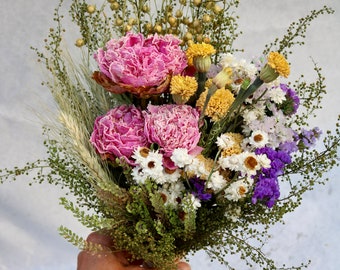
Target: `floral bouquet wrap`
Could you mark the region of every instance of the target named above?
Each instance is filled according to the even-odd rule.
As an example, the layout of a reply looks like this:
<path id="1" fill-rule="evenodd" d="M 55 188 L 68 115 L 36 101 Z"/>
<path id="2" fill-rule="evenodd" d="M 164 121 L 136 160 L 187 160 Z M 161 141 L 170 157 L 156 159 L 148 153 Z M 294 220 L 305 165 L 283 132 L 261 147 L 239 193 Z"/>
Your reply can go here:
<path id="1" fill-rule="evenodd" d="M 235 12 L 239 1 L 209 1 L 205 0 L 155 1 L 110 0 L 96 5 L 83 1 L 73 0 L 69 8 L 70 17 L 79 27 L 80 38 L 76 39 L 77 52 L 69 54 L 63 45 L 64 33 L 61 10 L 63 0 L 55 11 L 55 25 L 46 41 L 46 52 L 35 49 L 39 59 L 45 66 L 50 75 L 44 83 L 51 90 L 59 109 L 57 120 L 46 123 L 45 129 L 48 158 L 31 163 L 23 168 L 3 169 L 1 179 L 15 177 L 33 170 L 38 170 L 35 182 L 45 181 L 67 188 L 73 196 L 61 199 L 61 203 L 91 230 L 104 232 L 114 239 L 115 249 L 128 251 L 132 260 L 141 260 L 158 269 L 173 269 L 175 260 L 202 249 L 228 267 L 232 267 L 224 256 L 237 253 L 250 266 L 258 265 L 263 269 L 277 269 L 275 263 L 262 252 L 261 248 L 267 237 L 268 227 L 282 220 L 284 214 L 293 211 L 301 202 L 304 192 L 325 181 L 323 174 L 337 164 L 337 149 L 339 145 L 339 133 L 323 132 L 316 127 L 308 127 L 308 118 L 318 109 L 321 98 L 326 92 L 321 69 L 315 65 L 316 81 L 309 84 L 301 80 L 291 84 L 286 79 L 290 73 L 290 66 L 287 58 L 293 45 L 301 45 L 307 26 L 321 14 L 334 12 L 328 7 L 311 11 L 307 16 L 291 24 L 285 36 L 268 45 L 257 58 L 246 60 L 239 57 L 241 51 L 232 46 L 239 33 Z M 100 245 L 91 245 L 65 227 L 60 227 L 60 234 L 83 250 L 100 250 Z M 312 148 L 323 135 L 323 147 Z M 300 269 L 304 264 L 292 268 Z"/>

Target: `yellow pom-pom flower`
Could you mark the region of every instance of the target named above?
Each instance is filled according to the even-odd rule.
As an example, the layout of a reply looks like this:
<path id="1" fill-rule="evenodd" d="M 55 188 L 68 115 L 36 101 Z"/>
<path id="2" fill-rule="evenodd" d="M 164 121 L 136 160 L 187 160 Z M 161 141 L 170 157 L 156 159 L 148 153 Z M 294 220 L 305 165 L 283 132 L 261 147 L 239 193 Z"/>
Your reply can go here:
<path id="1" fill-rule="evenodd" d="M 170 92 L 176 104 L 183 104 L 187 102 L 190 98 L 196 91 L 198 86 L 198 84 L 195 78 L 194 77 L 177 75 L 172 77 L 170 84 Z"/>
<path id="2" fill-rule="evenodd" d="M 206 72 L 210 69 L 211 63 L 211 55 L 215 53 L 216 51 L 212 45 L 205 43 L 198 43 L 196 44 L 191 44 L 188 48 L 186 52 L 187 60 L 188 58 L 188 65 L 191 66 L 195 66 L 196 69 L 200 72 Z"/>
<path id="3" fill-rule="evenodd" d="M 224 88 L 223 88 L 216 90 L 216 91 L 211 97 L 209 101 L 205 110 L 204 114 L 211 118 L 213 121 L 217 121 L 224 117 L 228 111 L 235 99 L 232 93 L 228 90 Z M 207 96 L 208 90 L 205 90 L 200 96 L 196 103 L 196 106 L 201 109 L 204 107 L 204 104 Z"/>
<path id="4" fill-rule="evenodd" d="M 271 52 L 268 56 L 267 63 L 261 71 L 260 74 L 260 78 L 266 83 L 267 83 L 274 81 L 278 76 L 280 76 L 287 78 L 289 76 L 290 72 L 290 68 L 289 64 L 285 58 L 284 56 L 277 52 Z"/>

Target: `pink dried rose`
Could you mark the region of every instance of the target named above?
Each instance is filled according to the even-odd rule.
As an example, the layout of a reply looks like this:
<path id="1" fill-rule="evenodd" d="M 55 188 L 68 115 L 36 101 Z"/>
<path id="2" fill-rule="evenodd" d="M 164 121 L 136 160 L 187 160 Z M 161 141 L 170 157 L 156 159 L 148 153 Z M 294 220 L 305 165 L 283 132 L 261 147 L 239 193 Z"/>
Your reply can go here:
<path id="1" fill-rule="evenodd" d="M 105 48 L 100 48 L 94 56 L 99 66 L 100 72 L 95 72 L 93 78 L 100 84 L 109 91 L 117 93 L 129 92 L 142 97 L 161 93 L 167 90 L 171 75 L 176 75 L 181 73 L 187 65 L 187 61 L 186 56 L 179 46 L 181 40 L 172 35 L 161 36 L 156 34 L 146 38 L 141 34 L 136 34 L 129 32 L 125 36 L 117 40 L 112 39 L 106 44 Z"/>
<path id="2" fill-rule="evenodd" d="M 133 105 L 122 105 L 110 110 L 110 111 L 105 114 L 96 118 L 93 131 L 91 135 L 90 141 L 97 151 L 102 157 L 104 159 L 109 159 L 114 160 L 116 157 L 125 160 L 129 165 L 134 165 L 134 161 L 131 157 L 134 150 L 141 146 L 149 146 L 144 133 L 144 118 L 141 111 Z"/>
<path id="3" fill-rule="evenodd" d="M 189 154 L 195 155 L 201 152 L 202 148 L 197 145 L 200 139 L 199 124 L 198 126 L 199 118 L 199 114 L 197 110 L 187 105 L 179 105 L 169 104 L 159 106 L 149 105 L 146 111 L 143 111 L 145 122 L 145 127 L 144 131 L 147 138 L 150 143 L 155 143 L 161 148 L 159 148 L 164 157 L 163 164 L 170 169 L 174 169 L 175 167 L 174 163 L 170 159 L 170 158 L 174 150 L 178 148 L 184 148 L 188 150 Z"/>

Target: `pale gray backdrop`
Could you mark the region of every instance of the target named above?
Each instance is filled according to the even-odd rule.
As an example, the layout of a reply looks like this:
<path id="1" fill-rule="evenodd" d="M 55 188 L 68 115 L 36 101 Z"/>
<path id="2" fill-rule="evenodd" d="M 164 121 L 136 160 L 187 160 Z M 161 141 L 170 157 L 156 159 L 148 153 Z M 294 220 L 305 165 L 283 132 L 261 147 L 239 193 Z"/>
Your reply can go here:
<path id="1" fill-rule="evenodd" d="M 8 1 L 0 0 L 0 54 L 0 167 L 11 167 L 17 165 L 24 165 L 26 161 L 33 161 L 45 155 L 45 150 L 42 144 L 41 125 L 36 113 L 53 112 L 53 102 L 47 89 L 41 86 L 42 74 L 35 61 L 35 54 L 28 48 L 32 45 L 40 48 L 52 22 L 51 16 L 58 0 L 37 0 L 33 1 L 15 0 Z M 22 178 L 21 181 L 0 185 L 0 270 L 14 269 L 39 270 L 68 270 L 75 269 L 78 250 L 59 237 L 57 230 L 58 225 L 66 225 L 84 237 L 90 232 L 82 227 L 58 203 L 58 198 L 63 194 L 57 187 L 46 185 L 28 186 L 29 178 Z M 302 0 L 242 0 L 240 7 L 240 26 L 244 33 L 237 42 L 237 46 L 246 49 L 245 57 L 250 58 L 262 52 L 263 46 L 284 33 L 284 29 L 293 21 L 307 14 L 308 10 L 320 8 L 325 4 L 332 6 L 337 12 L 331 16 L 325 16 L 314 22 L 307 33 L 306 46 L 295 49 L 295 56 L 291 58 L 293 79 L 303 72 L 309 80 L 314 78 L 311 56 L 322 67 L 327 79 L 328 95 L 323 104 L 324 109 L 311 124 L 324 129 L 332 129 L 336 117 L 340 112 L 339 80 L 340 76 L 339 66 L 340 58 L 339 48 L 340 38 L 340 1 Z M 335 169 L 329 175 L 331 179 L 327 184 L 306 195 L 301 207 L 295 212 L 286 216 L 286 224 L 276 226 L 272 231 L 273 236 L 264 250 L 277 261 L 295 265 L 312 258 L 310 269 L 317 270 L 322 269 L 335 270 L 340 268 L 340 235 L 339 196 L 340 188 L 339 169 Z M 211 263 L 204 253 L 200 253 L 189 260 L 194 270 L 207 269 L 226 269 L 217 263 Z M 237 266 L 238 258 L 230 258 Z"/>

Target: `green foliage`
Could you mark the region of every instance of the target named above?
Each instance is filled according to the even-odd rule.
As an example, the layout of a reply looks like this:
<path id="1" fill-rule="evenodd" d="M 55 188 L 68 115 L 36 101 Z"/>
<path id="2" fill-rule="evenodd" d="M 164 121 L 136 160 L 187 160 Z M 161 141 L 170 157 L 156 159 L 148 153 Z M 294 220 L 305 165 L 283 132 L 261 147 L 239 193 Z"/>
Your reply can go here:
<path id="1" fill-rule="evenodd" d="M 130 251 L 133 259 L 143 259 L 162 270 L 172 269 L 174 260 L 204 248 L 214 258 L 232 269 L 225 256 L 238 254 L 250 268 L 258 265 L 263 269 L 302 269 L 305 265 L 294 267 L 279 267 L 261 251 L 268 237 L 268 226 L 281 221 L 285 213 L 293 211 L 300 204 L 304 193 L 319 184 L 325 184 L 324 173 L 338 165 L 337 152 L 340 138 L 339 123 L 333 132 L 327 131 L 324 138 L 324 146 L 322 150 L 314 150 L 306 149 L 295 156 L 292 164 L 288 166 L 281 181 L 288 186 L 289 191 L 271 210 L 259 204 L 253 205 L 248 198 L 240 203 L 215 204 L 219 199 L 195 211 L 189 202 L 185 208 L 175 208 L 166 204 L 156 184 L 149 180 L 145 185 L 125 187 L 121 184 L 121 179 L 129 181 L 128 172 L 102 161 L 90 145 L 89 140 L 95 118 L 118 104 L 132 102 L 128 95 L 116 95 L 106 92 L 91 79 L 93 68 L 92 57 L 95 50 L 115 35 L 121 35 L 132 29 L 146 34 L 155 33 L 163 34 L 170 33 L 178 34 L 185 42 L 184 47 L 191 41 L 199 42 L 207 40 L 217 49 L 216 59 L 221 52 L 238 50 L 232 46 L 239 33 L 235 11 L 240 1 L 180 1 L 164 0 L 160 7 L 150 1 L 109 1 L 92 10 L 86 1 L 73 0 L 69 9 L 71 18 L 78 27 L 83 41 L 81 61 L 75 61 L 62 47 L 64 29 L 62 25 L 63 16 L 59 13 L 64 0 L 61 0 L 54 14 L 55 27 L 51 29 L 45 45 L 45 52 L 35 49 L 39 60 L 45 67 L 49 74 L 44 84 L 53 94 L 60 113 L 54 122 L 46 124 L 44 130 L 48 159 L 27 163 L 23 168 L 4 169 L 0 170 L 0 182 L 35 172 L 32 182 L 46 182 L 63 187 L 76 198 L 75 202 L 62 197 L 61 204 L 68 210 L 85 226 L 93 230 L 105 230 L 114 240 L 117 249 L 126 249 Z M 316 82 L 308 84 L 302 78 L 293 85 L 301 98 L 302 113 L 294 117 L 291 124 L 303 127 L 308 125 L 308 117 L 316 114 L 326 90 L 321 70 L 315 64 Z M 302 45 L 307 26 L 320 15 L 333 13 L 332 9 L 325 7 L 318 11 L 313 11 L 307 16 L 292 24 L 282 39 L 277 39 L 265 48 L 265 55 L 274 47 L 285 55 L 290 54 L 293 45 Z M 65 227 L 59 227 L 60 234 L 72 243 L 82 249 L 98 251 L 102 248 L 97 245 L 92 246 Z"/>

